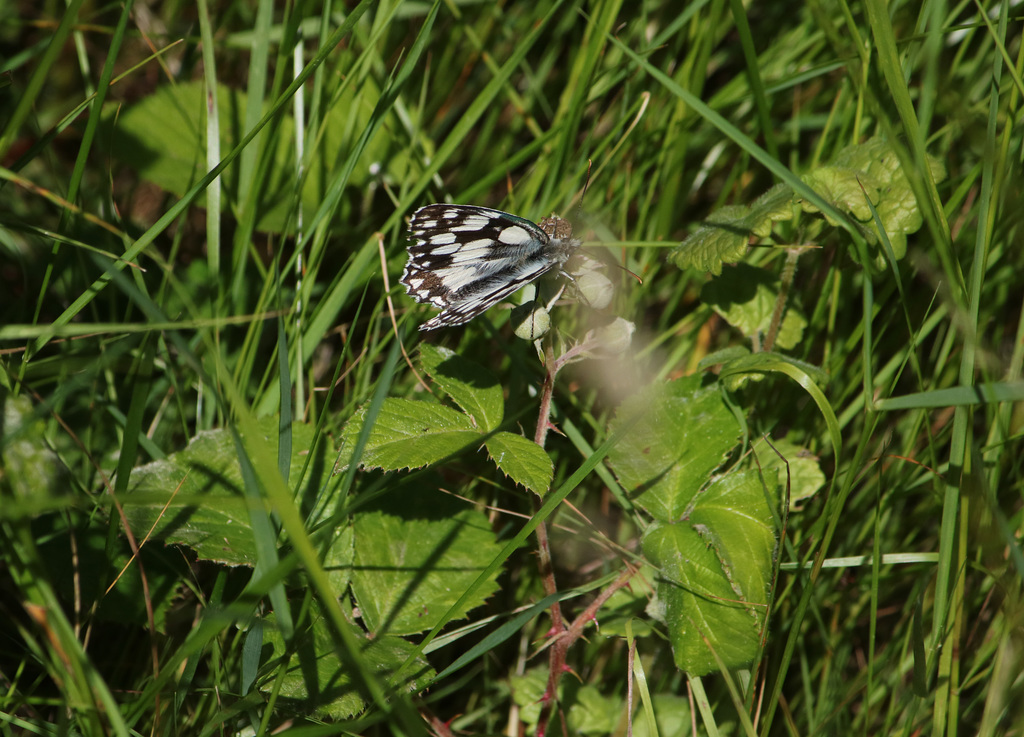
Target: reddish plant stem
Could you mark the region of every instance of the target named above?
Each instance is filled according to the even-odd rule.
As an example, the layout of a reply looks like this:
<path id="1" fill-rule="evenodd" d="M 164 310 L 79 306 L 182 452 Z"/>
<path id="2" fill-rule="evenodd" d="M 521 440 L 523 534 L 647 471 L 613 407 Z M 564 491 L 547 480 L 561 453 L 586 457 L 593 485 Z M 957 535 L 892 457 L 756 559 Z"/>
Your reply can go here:
<path id="1" fill-rule="evenodd" d="M 563 631 L 554 635 L 556 639 L 551 647 L 549 658 L 549 675 L 537 724 L 537 735 L 544 736 L 556 702 L 557 687 L 562 675 L 569 670 L 566 664 L 567 651 L 582 635 L 587 624 L 596 620 L 596 615 L 599 610 L 616 591 L 628 584 L 635 571 L 628 567 L 615 582 L 599 594 L 597 598 Z"/>
<path id="2" fill-rule="evenodd" d="M 550 426 L 551 403 L 553 394 L 555 376 L 560 367 L 551 355 L 551 349 L 546 348 L 546 372 L 540 399 L 541 400 L 534 440 L 540 446 L 544 448 L 547 431 Z"/>
<path id="3" fill-rule="evenodd" d="M 543 584 L 546 596 L 557 593 L 557 587 L 551 555 L 548 535 L 545 524 L 542 520 L 538 525 L 535 532 L 538 542 L 538 568 Z M 564 630 L 564 624 L 559 602 L 555 600 L 550 609 L 552 624 L 552 634 L 556 635 Z M 534 509 L 535 515 L 539 510 L 541 505 L 540 498 L 534 497 Z"/>
<path id="4" fill-rule="evenodd" d="M 626 585 L 634 572 L 628 568 L 616 581 L 599 595 L 576 619 L 570 626 L 566 627 L 559 602 L 555 602 L 550 609 L 552 624 L 550 636 L 553 640 L 549 655 L 549 674 L 535 733 L 540 737 L 545 736 L 557 699 L 557 687 L 563 673 L 568 670 L 566 663 L 568 650 L 582 635 L 585 626 L 591 621 L 596 619 L 596 613 L 614 592 Z M 541 393 L 535 441 L 539 446 L 544 447 L 548 430 L 551 426 L 550 418 L 555 379 L 559 370 L 568 363 L 587 350 L 587 345 L 578 345 L 556 359 L 550 345 L 545 345 L 545 355 L 546 373 Z M 556 594 L 557 588 L 548 535 L 545 522 L 541 521 L 536 528 L 538 544 L 538 567 L 546 596 Z M 534 513 L 538 512 L 541 506 L 540 497 L 534 497 Z"/>
<path id="5" fill-rule="evenodd" d="M 554 387 L 555 375 L 560 367 L 555 360 L 550 346 L 546 346 L 545 353 L 546 374 L 541 393 L 537 426 L 535 434 L 535 442 L 543 448 L 550 423 L 551 404 Z M 555 579 L 548 536 L 545 522 L 541 521 L 535 530 L 538 541 L 538 566 L 546 596 L 557 592 L 557 584 Z M 565 629 L 559 603 L 557 601 L 551 606 L 552 631 L 556 634 Z M 534 514 L 540 510 L 541 498 L 534 496 Z"/>

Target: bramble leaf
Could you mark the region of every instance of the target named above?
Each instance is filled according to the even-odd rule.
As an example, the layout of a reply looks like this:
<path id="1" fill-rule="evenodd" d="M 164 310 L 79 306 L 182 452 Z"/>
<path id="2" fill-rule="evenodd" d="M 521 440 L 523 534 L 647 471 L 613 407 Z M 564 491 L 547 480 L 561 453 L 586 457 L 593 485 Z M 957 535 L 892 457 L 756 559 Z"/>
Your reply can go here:
<path id="1" fill-rule="evenodd" d="M 721 208 L 708 218 L 697 231 L 689 236 L 671 254 L 672 260 L 682 268 L 692 267 L 719 275 L 723 263 L 735 262 L 745 255 L 747 247 L 751 241 L 765 238 L 770 235 L 774 222 L 792 219 L 792 192 L 786 185 L 776 185 L 759 198 L 752 206 L 729 206 Z"/>
<path id="2" fill-rule="evenodd" d="M 487 439 L 486 444 L 489 454 L 500 470 L 517 483 L 539 495 L 543 495 L 549 490 L 553 476 L 553 466 L 550 456 L 537 444 L 521 435 L 505 432 L 500 432 Z"/>
<path id="3" fill-rule="evenodd" d="M 897 259 L 905 256 L 907 236 L 921 228 L 923 218 L 912 189 L 892 145 L 884 139 L 874 138 L 861 144 L 850 145 L 838 153 L 833 163 L 805 172 L 802 181 L 838 210 L 851 216 L 850 221 L 871 244 L 879 243 L 878 225 L 883 229 Z M 769 190 L 750 207 L 734 205 L 723 207 L 710 216 L 672 252 L 671 258 L 680 268 L 692 267 L 720 275 L 723 263 L 735 262 L 745 255 L 748 244 L 769 239 L 775 223 L 792 219 L 796 206 L 811 214 L 822 214 L 818 207 L 792 191 L 789 186 L 780 183 Z M 938 159 L 928 156 L 929 175 L 937 182 L 945 178 L 945 169 Z M 831 216 L 823 216 L 830 225 L 837 226 L 836 222 Z M 879 215 L 877 226 L 871 208 Z"/>
<path id="4" fill-rule="evenodd" d="M 432 402 L 392 398 L 384 401 L 359 462 L 364 468 L 378 468 L 389 471 L 421 467 L 436 463 L 468 448 L 487 447 L 490 456 L 503 473 L 517 483 L 539 494 L 548 491 L 553 474 L 552 462 L 545 451 L 527 438 L 509 432 L 497 431 L 504 419 L 504 398 L 501 385 L 490 372 L 448 350 L 425 344 L 421 348 L 421 367 L 434 381 L 463 411 Z M 344 439 L 350 446 L 354 445 L 360 433 L 365 412 L 365 407 L 345 426 Z"/>
<path id="5" fill-rule="evenodd" d="M 421 401 L 396 398 L 389 398 L 384 401 L 370 434 L 362 456 L 359 461 L 364 468 L 378 468 L 388 471 L 423 467 L 455 454 L 475 443 L 482 443 L 482 437 L 468 416 L 450 407 Z M 366 409 L 359 410 L 346 426 L 343 436 L 347 445 L 354 445 L 362 428 L 362 423 Z"/>
<path id="6" fill-rule="evenodd" d="M 643 508 L 656 519 L 671 522 L 679 519 L 692 502 L 699 489 L 707 483 L 712 472 L 721 465 L 740 437 L 741 430 L 733 414 L 728 408 L 717 385 L 702 386 L 700 376 L 694 376 L 671 382 L 664 386 L 631 397 L 621 406 L 611 427 L 613 433 L 620 423 L 635 422 L 631 429 L 609 454 L 610 461 L 618 477 L 637 505 Z"/>
<path id="7" fill-rule="evenodd" d="M 497 378 L 478 364 L 464 359 L 451 350 L 424 343 L 420 347 L 420 362 L 423 369 L 451 398 L 461 408 L 474 420 L 477 428 L 486 432 L 499 428 L 504 416 L 504 400 L 502 388 Z"/>
<path id="8" fill-rule="evenodd" d="M 351 587 L 366 625 L 375 634 L 413 634 L 431 629 L 475 580 L 500 550 L 488 519 L 482 512 L 430 486 L 422 489 L 405 488 L 400 501 L 393 496 L 356 515 L 354 523 L 355 557 Z M 498 570 L 489 577 L 452 618 L 461 618 L 496 590 Z"/>
<path id="9" fill-rule="evenodd" d="M 231 565 L 254 565 L 256 561 L 255 543 L 249 531 L 251 524 L 237 450 L 230 430 L 219 429 L 199 433 L 183 450 L 133 470 L 124 506 L 126 517 L 138 538 L 152 530 L 149 537 L 171 544 L 183 544 L 194 550 L 199 558 Z M 308 425 L 294 422 L 290 478 L 298 478 L 313 444 L 315 429 Z M 263 438 L 276 449 L 278 434 L 277 419 L 269 418 L 260 421 Z M 320 483 L 307 476 L 306 485 Z M 247 445 L 246 436 L 242 434 L 242 443 Z"/>
<path id="10" fill-rule="evenodd" d="M 739 471 L 717 478 L 694 499 L 684 518 L 674 523 L 657 522 L 647 530 L 643 539 L 643 554 L 659 569 L 662 579 L 657 590 L 677 666 L 692 675 L 701 676 L 720 669 L 715 654 L 727 668 L 744 666 L 757 655 L 764 623 L 776 536 L 771 507 L 777 492 L 773 474 L 767 486 L 756 471 Z"/>

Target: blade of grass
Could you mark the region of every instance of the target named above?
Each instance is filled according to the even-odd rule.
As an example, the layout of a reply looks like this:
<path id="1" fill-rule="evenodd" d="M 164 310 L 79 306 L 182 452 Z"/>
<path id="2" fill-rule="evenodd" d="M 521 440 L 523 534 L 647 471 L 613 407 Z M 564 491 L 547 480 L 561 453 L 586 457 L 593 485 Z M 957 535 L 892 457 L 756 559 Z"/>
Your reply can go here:
<path id="1" fill-rule="evenodd" d="M 0 159 L 4 158 L 27 118 L 37 103 L 41 91 L 55 64 L 63 52 L 65 42 L 78 20 L 78 14 L 82 7 L 84 0 L 70 0 L 39 63 L 20 96 L 14 110 L 0 134 Z"/>
<path id="2" fill-rule="evenodd" d="M 197 8 L 202 42 L 203 71 L 206 90 L 206 124 L 207 168 L 212 171 L 221 158 L 220 137 L 220 127 L 215 48 L 207 0 L 198 0 Z M 206 252 L 210 275 L 215 279 L 219 279 L 221 264 L 221 197 L 222 189 L 220 177 L 214 177 L 206 190 Z M 242 177 L 239 182 L 247 181 Z"/>
<path id="3" fill-rule="evenodd" d="M 296 78 L 260 121 L 255 128 L 247 132 L 242 139 L 214 169 L 206 174 L 179 200 L 132 244 L 122 256 L 127 261 L 133 261 L 141 254 L 188 208 L 198 195 L 238 157 L 268 123 L 279 114 L 294 93 L 352 29 L 358 19 L 372 4 L 371 0 L 362 0 L 346 18 L 344 23 L 332 34 L 327 45 L 319 50 L 300 76 Z M 111 266 L 82 294 L 77 298 L 50 324 L 55 327 L 67 324 L 97 296 L 102 293 L 114 274 L 123 268 L 118 262 Z M 31 352 L 35 353 L 49 341 L 49 335 L 43 335 L 31 344 Z"/>

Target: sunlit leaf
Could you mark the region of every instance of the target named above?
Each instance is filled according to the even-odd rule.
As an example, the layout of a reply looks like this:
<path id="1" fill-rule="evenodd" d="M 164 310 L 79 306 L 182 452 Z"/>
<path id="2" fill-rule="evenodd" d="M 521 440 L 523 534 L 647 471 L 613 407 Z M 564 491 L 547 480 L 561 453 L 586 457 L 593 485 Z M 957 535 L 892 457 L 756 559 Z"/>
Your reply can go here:
<path id="1" fill-rule="evenodd" d="M 352 589 L 366 625 L 371 632 L 383 634 L 413 634 L 431 629 L 474 581 L 500 550 L 486 515 L 477 509 L 428 485 L 420 489 L 408 485 L 403 487 L 401 498 L 394 495 L 383 500 L 374 508 L 359 512 L 354 521 L 355 553 Z M 496 590 L 496 572 L 476 591 L 476 595 L 453 615 L 461 618 Z"/>
<path id="2" fill-rule="evenodd" d="M 756 655 L 762 635 L 776 534 L 769 499 L 774 499 L 776 490 L 773 476 L 768 489 L 756 471 L 730 473 L 717 479 L 698 495 L 685 518 L 673 523 L 654 523 L 643 537 L 643 553 L 659 570 L 663 579 L 658 590 L 677 666 L 693 675 L 702 675 L 718 670 L 715 653 L 728 668 L 748 664 Z"/>
<path id="3" fill-rule="evenodd" d="M 499 432 L 487 439 L 486 446 L 490 455 L 500 470 L 510 477 L 515 482 L 540 495 L 546 493 L 550 487 L 553 476 L 553 466 L 550 458 L 543 448 L 523 436 L 505 432 Z"/>

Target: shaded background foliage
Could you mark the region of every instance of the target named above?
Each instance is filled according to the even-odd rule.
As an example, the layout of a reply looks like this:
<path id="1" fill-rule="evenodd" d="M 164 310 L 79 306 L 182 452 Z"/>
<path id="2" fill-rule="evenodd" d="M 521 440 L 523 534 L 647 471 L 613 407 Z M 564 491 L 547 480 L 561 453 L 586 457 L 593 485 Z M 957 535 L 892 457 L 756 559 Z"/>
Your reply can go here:
<path id="1" fill-rule="evenodd" d="M 284 722 L 268 683 L 296 684 L 289 664 L 245 655 L 260 638 L 250 620 L 257 605 L 275 610 L 273 647 L 333 646 L 359 664 L 361 628 L 327 627 L 292 640 L 290 629 L 312 609 L 321 559 L 301 549 L 298 520 L 308 523 L 336 591 L 344 591 L 360 543 L 338 538 L 374 497 L 445 488 L 483 504 L 498 545 L 519 529 L 510 512 L 533 513 L 531 499 L 481 452 L 414 475 L 325 473 L 352 417 L 382 396 L 424 399 L 412 368 L 398 362 L 397 335 L 409 346 L 425 312 L 393 288 L 404 261 L 404 218 L 419 205 L 442 200 L 502 207 L 535 221 L 555 210 L 645 281 L 641 287 L 622 273 L 615 311 L 638 325 L 629 361 L 571 366 L 558 379 L 555 420 L 564 432 L 546 445 L 557 489 L 608 436 L 610 419 L 630 390 L 720 365 L 753 437 L 788 443 L 790 459 L 816 458 L 829 486 L 789 514 L 766 649 L 733 698 L 723 676 L 687 680 L 644 618 L 638 654 L 653 699 L 638 708 L 674 734 L 687 689 L 708 689 L 700 729 L 709 729 L 781 732 L 1011 733 L 1021 729 L 1019 682 L 1020 496 L 1021 306 L 1020 25 L 1008 3 L 987 7 L 881 2 L 831 5 L 618 2 L 289 4 L 9 4 L 0 8 L 0 235 L 3 545 L 4 630 L 13 633 L 0 654 L 4 715 L 38 725 L 64 718 L 78 731 L 273 728 Z M 251 569 L 210 566 L 185 549 L 147 543 L 141 560 L 151 587 L 127 575 L 116 589 L 121 627 L 111 627 L 99 595 L 133 555 L 123 532 L 146 533 L 117 513 L 138 466 L 175 459 L 203 431 L 216 431 L 233 469 L 245 443 L 268 432 L 280 445 L 258 446 L 235 483 L 259 490 L 275 517 L 239 514 L 261 562 L 284 540 L 283 555 L 308 555 L 254 592 Z M 686 266 L 664 254 L 734 205 L 749 206 L 780 181 L 794 192 L 800 177 L 836 164 L 845 148 L 873 139 L 893 147 L 922 223 L 892 262 L 828 220 L 794 209 L 741 254 L 743 269 Z M 512 714 L 527 724 L 543 690 L 544 608 L 415 703 L 436 731 L 455 714 L 455 729 L 500 732 Z M 569 498 L 587 517 L 561 510 L 552 521 L 559 581 L 600 588 L 631 559 L 644 521 L 615 500 L 613 476 L 602 466 Z M 639 582 L 632 596 L 617 591 L 600 617 L 603 631 L 571 656 L 580 681 L 562 695 L 571 731 L 621 732 L 629 657 L 625 626 L 647 603 Z M 511 338 L 498 309 L 437 340 L 500 377 L 506 401 L 503 430 L 530 435 L 542 371 L 532 347 Z M 762 382 L 729 375 L 729 360 L 758 361 L 764 335 L 711 298 L 737 286 L 789 290 L 786 311 L 806 321 L 798 341 L 776 346 L 824 388 L 833 423 L 802 387 L 761 362 Z M 340 720 L 368 708 L 353 731 L 417 732 L 420 723 L 409 698 L 381 699 L 357 676 L 359 696 L 327 715 Z M 476 622 L 543 598 L 528 546 L 512 554 Z M 482 640 L 456 630 L 455 647 L 428 652 L 409 677 L 439 672 Z M 313 60 L 299 129 L 285 88 Z M 306 430 L 321 464 L 321 489 L 304 490 Z M 378 665 L 395 674 L 414 646 L 388 640 Z M 219 136 L 209 141 L 205 94 L 215 91 Z M 560 328 L 581 336 L 586 316 L 565 309 Z M 257 139 L 233 149 L 269 110 L 278 110 Z M 220 184 L 200 183 L 205 172 L 232 155 Z M 795 569 L 820 551 L 830 565 L 798 576 Z M 786 272 L 788 245 L 812 246 Z M 576 210 L 590 158 L 590 191 Z"/>

